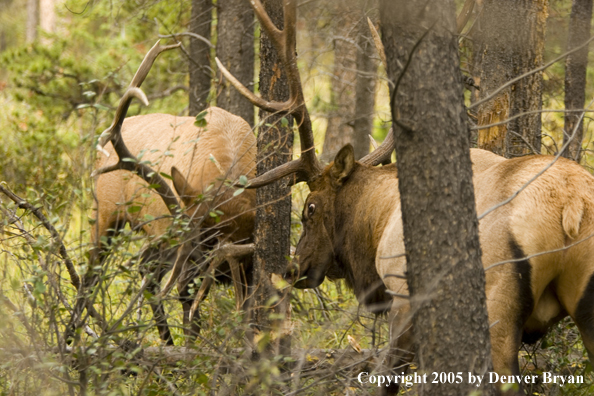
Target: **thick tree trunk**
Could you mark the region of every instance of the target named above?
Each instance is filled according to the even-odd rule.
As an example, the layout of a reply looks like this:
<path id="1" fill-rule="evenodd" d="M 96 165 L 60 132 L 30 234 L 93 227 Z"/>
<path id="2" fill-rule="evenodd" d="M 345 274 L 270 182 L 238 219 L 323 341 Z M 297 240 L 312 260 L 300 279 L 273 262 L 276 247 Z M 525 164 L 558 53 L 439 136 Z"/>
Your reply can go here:
<path id="1" fill-rule="evenodd" d="M 205 41 L 190 36 L 190 44 L 189 77 L 190 81 L 189 94 L 189 115 L 196 115 L 207 107 L 212 77 L 211 72 L 210 47 Z M 189 31 L 202 37 L 207 40 L 210 40 L 211 34 L 212 10 L 213 10 L 212 0 L 192 0 L 191 20 L 189 26 Z"/>
<path id="2" fill-rule="evenodd" d="M 37 37 L 39 22 L 39 0 L 27 0 L 27 14 L 26 37 L 26 43 L 32 43 L 36 41 Z"/>
<path id="3" fill-rule="evenodd" d="M 254 259 L 254 279 L 256 287 L 254 302 L 253 321 L 260 332 L 282 337 L 269 345 L 269 351 L 288 356 L 290 352 L 290 339 L 279 334 L 284 320 L 270 320 L 270 314 L 274 312 L 281 314 L 287 313 L 288 295 L 271 307 L 269 301 L 278 292 L 272 287 L 270 277 L 272 273 L 283 274 L 287 265 L 287 258 L 290 253 L 290 236 L 291 190 L 284 179 L 257 189 L 257 208 L 254 235 L 255 250 Z M 271 125 L 261 127 L 258 134 L 257 175 L 261 174 L 292 159 L 293 133 L 289 125 L 292 120 L 287 123 L 282 120 L 282 116 L 269 114 L 260 110 L 260 119 L 265 120 L 264 125 Z M 262 97 L 269 100 L 284 101 L 289 98 L 289 88 L 283 67 L 269 38 L 262 32 L 260 47 L 260 92 Z M 266 11 L 277 28 L 283 28 L 283 8 L 281 0 L 267 0 L 262 2 Z"/>
<path id="4" fill-rule="evenodd" d="M 548 0 L 483 0 L 483 7 L 479 20 L 479 25 L 474 34 L 476 57 L 481 69 L 480 75 L 481 99 L 488 96 L 496 89 L 510 80 L 543 65 L 544 41 L 545 30 L 548 11 Z M 480 130 L 478 136 L 478 146 L 508 158 L 528 154 L 539 154 L 541 150 L 541 114 L 537 112 L 532 114 L 524 115 L 505 123 Z M 501 122 L 523 113 L 542 110 L 542 71 L 526 77 L 499 93 L 495 98 L 480 106 L 478 113 L 478 125 L 487 125 Z"/>
<path id="5" fill-rule="evenodd" d="M 567 110 L 583 108 L 585 100 L 586 76 L 589 47 L 586 46 L 574 53 L 569 55 L 566 60 L 565 89 L 565 109 Z M 593 0 L 573 0 L 572 8 L 569 27 L 568 50 L 578 46 L 587 40 L 590 36 Z M 566 158 L 575 159 L 579 164 L 581 156 L 581 146 L 583 138 L 583 122 L 577 123 L 580 119 L 581 113 L 577 112 L 565 114 L 564 136 L 563 143 L 564 145 L 568 142 L 570 137 L 576 132 L 563 154 Z"/>
<path id="6" fill-rule="evenodd" d="M 411 59 L 391 103 L 395 137 L 408 281 L 415 339 L 419 341 L 415 352 L 420 372 L 472 372 L 480 375 L 490 370 L 490 341 L 486 305 L 484 272 L 482 268 L 469 148 L 469 138 L 459 62 L 454 0 L 411 1 L 407 0 L 381 0 L 380 15 L 387 62 L 388 78 L 393 82 L 398 81 L 407 62 Z M 419 395 L 456 395 L 469 394 L 478 388 L 464 380 L 461 384 L 443 383 L 420 384 Z M 493 385 L 484 383 L 483 395 L 493 394 Z M 417 50 L 412 48 L 421 40 Z"/>
<path id="7" fill-rule="evenodd" d="M 234 76 L 247 87 L 253 88 L 254 72 L 254 17 L 253 12 L 248 2 L 244 0 L 228 0 L 217 3 L 218 17 L 217 29 L 218 33 L 217 44 L 217 57 Z M 243 118 L 252 126 L 254 125 L 254 106 L 224 79 L 220 79 L 217 91 L 217 106 Z"/>

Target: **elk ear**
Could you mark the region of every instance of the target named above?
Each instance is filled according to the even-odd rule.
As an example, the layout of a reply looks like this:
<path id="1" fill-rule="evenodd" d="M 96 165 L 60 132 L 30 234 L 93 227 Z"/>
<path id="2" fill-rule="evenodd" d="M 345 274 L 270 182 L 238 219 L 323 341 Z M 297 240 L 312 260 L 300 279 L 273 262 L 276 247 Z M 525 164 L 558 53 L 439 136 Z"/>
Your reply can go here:
<path id="1" fill-rule="evenodd" d="M 187 205 L 192 202 L 193 194 L 192 194 L 193 190 L 180 170 L 179 171 L 174 165 L 171 170 L 171 174 L 174 187 L 176 191 L 184 203 Z"/>
<path id="2" fill-rule="evenodd" d="M 331 175 L 335 180 L 338 184 L 342 184 L 345 179 L 351 174 L 354 169 L 355 163 L 354 150 L 352 144 L 347 144 L 340 150 L 336 156 L 331 169 Z"/>

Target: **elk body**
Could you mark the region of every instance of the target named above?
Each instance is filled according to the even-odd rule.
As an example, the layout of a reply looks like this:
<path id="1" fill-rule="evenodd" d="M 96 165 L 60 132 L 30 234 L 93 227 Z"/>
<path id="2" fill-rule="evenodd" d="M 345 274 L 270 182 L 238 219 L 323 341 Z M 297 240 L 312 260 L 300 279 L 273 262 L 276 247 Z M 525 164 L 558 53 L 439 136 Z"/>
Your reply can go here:
<path id="1" fill-rule="evenodd" d="M 289 81 L 291 98 L 283 103 L 266 101 L 256 96 L 239 82 L 217 61 L 219 68 L 227 79 L 251 102 L 264 110 L 293 115 L 299 128 L 302 157 L 250 180 L 251 187 L 259 187 L 294 173 L 296 182 L 307 181 L 310 191 L 303 210 L 303 233 L 296 249 L 297 268 L 290 266 L 286 276 L 295 280 L 297 288 L 313 288 L 321 284 L 326 277 L 346 279 L 353 288 L 359 301 L 376 313 L 390 311 L 392 364 L 405 363 L 412 359 L 409 299 L 405 277 L 406 266 L 396 166 L 372 167 L 389 159 L 393 148 L 392 132 L 376 151 L 356 162 L 352 146 L 348 145 L 338 153 L 333 163 L 323 168 L 314 153 L 313 134 L 303 95 L 297 64 L 295 45 L 296 1 L 284 0 L 284 29 L 280 30 L 272 23 L 259 0 L 251 0 L 251 4 L 262 28 L 274 43 Z M 564 159 L 560 159 L 508 203 L 483 216 L 478 225 L 486 275 L 486 289 L 494 369 L 501 374 L 520 374 L 517 354 L 522 340 L 534 340 L 543 335 L 550 326 L 568 315 L 576 322 L 591 359 L 594 354 L 594 237 L 594 192 L 594 178 L 577 164 Z M 538 156 L 507 160 L 484 150 L 471 150 L 477 213 L 481 213 L 507 199 L 551 163 L 554 157 Z"/>
<path id="2" fill-rule="evenodd" d="M 255 172 L 255 139 L 248 122 L 219 108 L 211 107 L 205 113 L 206 126 L 201 128 L 194 125 L 195 117 L 179 117 L 163 114 L 152 114 L 127 118 L 123 123 L 120 136 L 132 154 L 144 162 L 148 161 L 155 171 L 171 174 L 173 180 L 163 179 L 176 193 L 176 197 L 182 201 L 195 229 L 187 238 L 195 238 L 188 247 L 194 258 L 200 258 L 199 252 L 206 246 L 213 246 L 215 241 L 245 242 L 251 240 L 254 222 L 255 191 L 247 190 L 235 196 L 236 189 L 224 184 L 225 180 L 235 181 L 242 175 L 253 177 Z M 96 199 L 94 209 L 96 224 L 92 229 L 91 239 L 100 250 L 105 247 L 101 241 L 123 227 L 127 223 L 144 231 L 150 237 L 142 255 L 141 271 L 145 274 L 153 274 L 147 289 L 157 295 L 160 281 L 179 255 L 178 249 L 169 247 L 167 241 L 158 240 L 173 223 L 164 200 L 139 177 L 125 170 L 116 170 L 111 172 L 100 174 L 96 182 Z M 191 327 L 190 335 L 200 331 L 196 321 L 189 322 L 194 313 L 193 300 L 188 291 L 189 284 L 195 275 L 184 263 L 178 263 L 186 267 L 185 274 L 178 280 L 178 288 L 184 311 L 184 328 Z M 162 340 L 172 343 L 162 304 L 156 298 L 151 304 Z M 104 148 L 110 156 L 99 154 L 95 169 L 102 169 L 118 162 L 112 143 L 108 143 Z M 243 264 L 247 274 L 251 264 L 248 258 Z"/>
<path id="3" fill-rule="evenodd" d="M 501 374 L 520 374 L 517 355 L 522 341 L 534 341 L 543 336 L 550 326 L 569 315 L 577 325 L 590 357 L 594 357 L 594 245 L 594 198 L 594 178 L 576 163 L 561 158 L 554 165 L 526 187 L 515 199 L 489 213 L 480 220 L 479 225 L 483 264 L 486 271 L 486 291 L 494 369 Z M 295 286 L 301 288 L 318 287 L 330 269 L 334 275 L 337 270 L 353 288 L 360 302 L 376 313 L 391 307 L 391 354 L 399 365 L 411 359 L 412 344 L 407 284 L 404 276 L 406 268 L 397 174 L 394 166 L 374 168 L 355 162 L 351 148 L 346 146 L 313 184 L 303 211 L 303 233 L 296 251 L 299 269 Z M 535 156 L 507 160 L 484 150 L 472 149 L 471 154 L 477 213 L 483 213 L 511 196 L 554 159 L 549 156 Z"/>

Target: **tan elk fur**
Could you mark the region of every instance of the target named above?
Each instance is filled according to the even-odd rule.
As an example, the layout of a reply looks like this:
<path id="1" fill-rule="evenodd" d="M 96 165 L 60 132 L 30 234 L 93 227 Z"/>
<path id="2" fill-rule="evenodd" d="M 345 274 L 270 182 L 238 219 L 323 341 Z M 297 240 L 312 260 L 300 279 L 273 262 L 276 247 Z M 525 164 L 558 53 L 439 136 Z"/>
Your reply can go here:
<path id="1" fill-rule="evenodd" d="M 594 178 L 575 162 L 561 158 L 510 202 L 480 219 L 479 228 L 483 265 L 486 270 L 486 289 L 494 369 L 501 374 L 519 374 L 517 355 L 522 338 L 535 340 L 552 325 L 569 314 L 576 323 L 592 359 L 594 350 L 594 238 L 587 238 L 594 234 Z M 305 278 L 296 283 L 296 287 L 316 287 L 329 273 L 341 273 L 353 287 L 360 301 L 377 309 L 377 304 L 388 302 L 381 295 L 385 287 L 397 295 L 393 297 L 391 311 L 392 356 L 397 356 L 400 364 L 412 357 L 404 351 L 412 351 L 412 343 L 407 285 L 402 277 L 406 270 L 401 214 L 396 171 L 393 167 L 373 168 L 354 162 L 345 147 L 317 180 L 310 184 L 312 192 L 306 201 L 303 215 L 304 231 L 297 249 L 300 276 Z M 477 211 L 479 215 L 508 198 L 554 159 L 549 156 L 533 156 L 507 160 L 488 151 L 472 149 L 471 154 Z M 489 267 L 494 263 L 519 258 L 517 262 Z M 525 259 L 529 256 L 557 249 L 562 250 Z M 385 285 L 378 286 L 380 278 Z"/>
<path id="2" fill-rule="evenodd" d="M 182 201 L 188 206 L 200 194 L 205 193 L 210 184 L 214 184 L 208 191 L 212 196 L 216 191 L 221 192 L 214 202 L 206 202 L 199 206 L 194 217 L 198 218 L 211 208 L 221 210 L 224 214 L 220 220 L 225 232 L 233 242 L 250 238 L 253 227 L 255 200 L 255 191 L 247 190 L 233 198 L 234 189 L 224 186 L 219 190 L 222 179 L 237 180 L 241 174 L 252 178 L 255 174 L 255 138 L 248 124 L 242 119 L 219 108 L 212 107 L 207 110 L 205 129 L 194 126 L 195 117 L 180 117 L 164 114 L 152 114 L 126 118 L 123 125 L 122 136 L 129 150 L 137 156 L 144 150 L 141 161 L 150 161 L 154 170 L 171 175 L 173 166 L 188 180 Z M 144 181 L 124 170 L 99 175 L 96 185 L 97 200 L 95 205 L 97 226 L 92 228 L 92 240 L 97 243 L 97 236 L 105 236 L 109 228 L 129 222 L 135 225 L 146 220 L 145 214 L 158 218 L 169 214 L 162 199 L 148 189 Z M 141 228 L 150 236 L 161 236 L 171 224 L 171 220 L 167 218 L 149 222 Z M 110 142 L 105 148 L 111 155 L 107 157 L 100 153 L 96 165 L 96 169 L 118 162 Z M 142 207 L 141 211 L 131 214 L 127 212 L 126 201 Z M 215 226 L 214 219 L 208 215 L 204 227 Z M 176 187 L 183 189 L 183 180 L 179 180 Z M 175 183 L 167 178 L 168 184 L 173 188 Z M 148 197 L 141 196 L 148 193 Z"/>
<path id="3" fill-rule="evenodd" d="M 255 190 L 246 190 L 235 197 L 236 189 L 225 184 L 225 180 L 236 182 L 242 174 L 253 179 L 255 171 L 256 141 L 250 127 L 243 119 L 217 107 L 210 107 L 205 115 L 206 127 L 200 128 L 194 125 L 195 117 L 179 117 L 163 114 L 154 114 L 125 118 L 121 132 L 122 138 L 131 153 L 142 161 L 149 161 L 149 166 L 155 171 L 172 176 L 173 180 L 165 179 L 180 202 L 184 203 L 187 213 L 193 221 L 192 233 L 183 237 L 193 241 L 184 243 L 180 249 L 171 249 L 167 242 L 147 244 L 140 261 L 153 263 L 141 267 L 142 274 L 153 273 L 146 290 L 154 294 L 159 293 L 159 284 L 164 274 L 175 261 L 175 267 L 163 293 L 177 281 L 179 296 L 184 312 L 184 332 L 193 337 L 200 331 L 199 322 L 191 320 L 193 316 L 199 317 L 198 307 L 193 305 L 193 298 L 189 291 L 189 284 L 194 276 L 195 268 L 187 267 L 185 263 L 192 253 L 204 249 L 195 247 L 201 242 L 213 247 L 215 241 L 246 242 L 251 240 L 254 224 Z M 161 196 L 148 187 L 145 181 L 126 170 L 119 170 L 99 175 L 96 184 L 96 200 L 94 206 L 96 225 L 92 227 L 91 240 L 96 247 L 95 255 L 104 248 L 102 237 L 107 237 L 127 223 L 141 227 L 151 240 L 163 235 L 172 223 L 170 213 Z M 169 344 L 173 343 L 161 301 L 150 301 L 161 338 Z M 110 142 L 105 148 L 110 155 L 99 154 L 95 169 L 100 169 L 119 161 Z M 242 261 L 248 278 L 250 262 L 249 257 Z M 218 220 L 209 214 L 215 210 L 219 213 Z M 134 206 L 142 208 L 138 211 L 127 209 Z M 230 268 L 223 266 L 220 270 L 224 272 Z"/>

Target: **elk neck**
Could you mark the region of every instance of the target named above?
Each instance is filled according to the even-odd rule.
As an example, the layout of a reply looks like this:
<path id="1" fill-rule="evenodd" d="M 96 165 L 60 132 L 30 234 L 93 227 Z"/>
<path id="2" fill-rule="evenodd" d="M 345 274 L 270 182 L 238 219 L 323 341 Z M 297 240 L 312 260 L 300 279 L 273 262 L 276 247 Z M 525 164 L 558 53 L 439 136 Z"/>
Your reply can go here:
<path id="1" fill-rule="evenodd" d="M 368 309 L 375 313 L 384 312 L 390 307 L 391 299 L 386 292 L 385 286 L 377 272 L 375 264 L 378 245 L 387 222 L 393 210 L 399 209 L 400 205 L 397 174 L 395 164 L 383 167 L 373 167 L 357 164 L 355 169 L 344 184 L 336 193 L 335 204 L 335 223 L 334 244 L 335 260 L 346 278 L 347 285 L 353 288 L 359 302 L 365 304 Z"/>

